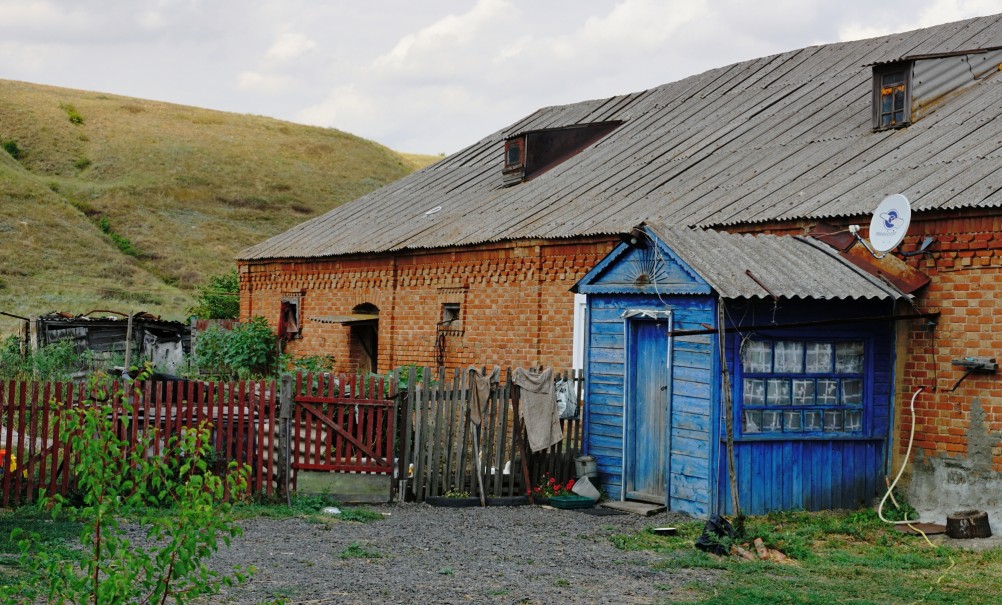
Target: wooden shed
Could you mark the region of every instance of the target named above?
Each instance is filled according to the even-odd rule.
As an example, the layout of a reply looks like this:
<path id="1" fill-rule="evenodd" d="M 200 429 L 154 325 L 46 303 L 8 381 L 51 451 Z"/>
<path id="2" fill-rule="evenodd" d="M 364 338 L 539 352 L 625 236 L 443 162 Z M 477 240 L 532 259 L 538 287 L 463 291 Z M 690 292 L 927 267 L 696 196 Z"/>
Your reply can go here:
<path id="1" fill-rule="evenodd" d="M 654 502 L 701 517 L 730 510 L 725 409 L 731 408 L 733 448 L 738 492 L 743 512 L 757 514 L 772 510 L 850 508 L 871 502 L 882 487 L 888 461 L 892 416 L 895 320 L 909 315 L 908 297 L 891 285 L 851 264 L 834 249 L 810 237 L 732 234 L 694 229 L 671 229 L 661 225 L 640 225 L 574 287 L 587 296 L 585 449 L 596 458 L 600 477 L 610 499 Z"/>

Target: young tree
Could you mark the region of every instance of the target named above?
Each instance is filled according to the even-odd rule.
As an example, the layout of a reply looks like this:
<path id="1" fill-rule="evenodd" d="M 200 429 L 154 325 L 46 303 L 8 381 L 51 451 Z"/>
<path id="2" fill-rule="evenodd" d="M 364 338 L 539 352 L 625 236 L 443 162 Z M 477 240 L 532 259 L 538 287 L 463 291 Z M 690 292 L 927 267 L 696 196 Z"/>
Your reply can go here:
<path id="1" fill-rule="evenodd" d="M 5 595 L 4 603 L 36 603 L 40 597 L 51 603 L 115 605 L 129 603 L 182 603 L 196 596 L 216 593 L 221 586 L 244 580 L 247 570 L 235 568 L 229 576 L 209 569 L 205 562 L 221 545 L 242 532 L 235 523 L 227 496 L 246 492 L 248 469 L 232 463 L 225 476 L 213 475 L 206 457 L 213 455 L 210 428 L 204 423 L 171 438 L 158 456 L 153 454 L 159 438 L 156 430 L 147 431 L 133 444 L 116 429 L 122 409 L 116 410 L 106 385 L 92 387 L 93 399 L 61 413 L 60 435 L 71 444 L 72 470 L 80 502 L 75 506 L 63 495 L 42 495 L 38 505 L 50 511 L 54 519 L 63 517 L 82 524 L 80 561 L 69 561 L 39 545 L 37 535 L 20 539 L 21 564 L 28 574 L 24 582 Z M 128 528 L 129 523 L 141 527 L 146 537 L 134 543 Z"/>

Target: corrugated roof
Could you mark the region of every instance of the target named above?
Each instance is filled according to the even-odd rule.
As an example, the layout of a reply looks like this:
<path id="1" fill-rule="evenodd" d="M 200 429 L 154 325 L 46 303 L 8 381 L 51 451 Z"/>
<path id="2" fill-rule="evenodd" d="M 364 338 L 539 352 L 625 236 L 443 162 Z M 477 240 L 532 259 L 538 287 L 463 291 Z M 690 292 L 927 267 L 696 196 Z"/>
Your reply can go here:
<path id="1" fill-rule="evenodd" d="M 874 133 L 871 129 L 871 65 L 919 55 L 947 54 L 1002 45 L 1002 14 L 866 40 L 811 47 L 719 68 L 643 92 L 541 109 L 440 162 L 241 252 L 241 259 L 316 257 L 461 245 L 530 238 L 555 238 L 620 233 L 643 221 L 665 221 L 682 225 L 717 226 L 803 218 L 819 219 L 868 214 L 887 194 L 903 193 L 912 201 L 914 213 L 945 209 L 1002 206 L 1002 79 L 997 71 L 925 108 L 923 116 L 908 128 Z M 506 189 L 500 186 L 504 138 L 528 131 L 619 120 L 624 124 L 591 147 L 530 181 Z M 425 215 L 439 205 L 442 211 Z"/>
<path id="2" fill-rule="evenodd" d="M 833 248 L 808 237 L 737 234 L 710 230 L 670 227 L 663 224 L 647 224 L 648 230 L 701 276 L 718 294 L 727 299 L 766 299 L 774 297 L 788 299 L 842 300 L 853 299 L 895 300 L 908 297 L 891 285 L 863 271 L 840 257 Z"/>

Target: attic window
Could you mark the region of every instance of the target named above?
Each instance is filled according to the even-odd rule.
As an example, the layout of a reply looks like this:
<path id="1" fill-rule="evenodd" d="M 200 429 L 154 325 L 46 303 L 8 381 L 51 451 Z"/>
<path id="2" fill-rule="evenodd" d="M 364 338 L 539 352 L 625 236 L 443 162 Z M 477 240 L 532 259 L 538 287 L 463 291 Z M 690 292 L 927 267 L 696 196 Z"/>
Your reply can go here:
<path id="1" fill-rule="evenodd" d="M 911 62 L 903 64 L 900 63 L 874 70 L 873 87 L 873 129 L 877 131 L 898 128 L 906 126 L 911 123 Z"/>
<path id="2" fill-rule="evenodd" d="M 509 186 L 533 179 L 574 156 L 599 140 L 619 126 L 621 122 L 603 122 L 559 128 L 524 132 L 505 141 L 502 186 Z"/>
<path id="3" fill-rule="evenodd" d="M 512 139 L 505 142 L 505 169 L 521 167 L 524 161 L 524 139 Z"/>

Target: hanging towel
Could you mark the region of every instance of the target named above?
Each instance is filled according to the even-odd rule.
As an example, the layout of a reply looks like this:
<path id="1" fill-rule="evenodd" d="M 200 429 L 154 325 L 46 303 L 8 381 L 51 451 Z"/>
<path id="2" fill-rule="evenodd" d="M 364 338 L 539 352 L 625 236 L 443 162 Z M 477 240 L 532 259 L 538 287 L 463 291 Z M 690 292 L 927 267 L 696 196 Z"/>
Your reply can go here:
<path id="1" fill-rule="evenodd" d="M 542 451 L 562 440 L 563 436 L 559 421 L 552 369 L 547 368 L 540 372 L 518 368 L 513 373 L 512 381 L 521 388 L 521 405 L 520 414 L 525 423 L 530 448 L 532 452 Z"/>
<path id="2" fill-rule="evenodd" d="M 487 406 L 491 389 L 499 384 L 500 372 L 500 366 L 496 366 L 490 374 L 481 373 L 477 368 L 471 366 L 469 369 L 470 379 L 470 419 L 476 426 L 480 426 L 482 422 L 482 418 Z"/>

